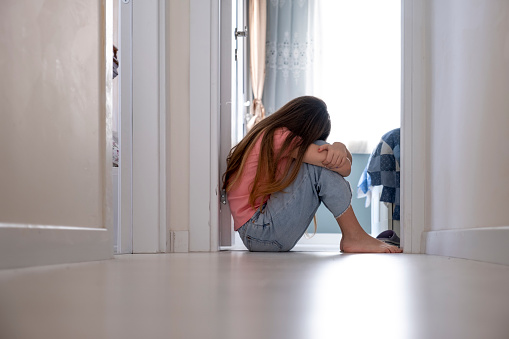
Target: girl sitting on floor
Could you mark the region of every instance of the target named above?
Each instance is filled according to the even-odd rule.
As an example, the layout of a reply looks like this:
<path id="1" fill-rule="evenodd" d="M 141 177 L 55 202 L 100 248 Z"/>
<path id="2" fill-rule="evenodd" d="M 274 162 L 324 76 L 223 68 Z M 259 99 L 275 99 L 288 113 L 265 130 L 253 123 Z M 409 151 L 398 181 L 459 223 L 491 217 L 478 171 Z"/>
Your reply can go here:
<path id="1" fill-rule="evenodd" d="M 352 192 L 349 184 L 344 178 L 351 173 L 352 156 L 344 144 L 337 142 L 330 144 L 325 142 L 330 132 L 331 124 L 326 105 L 322 100 L 311 96 L 304 96 L 292 100 L 277 111 L 254 126 L 250 132 L 231 150 L 227 159 L 227 169 L 223 176 L 223 188 L 226 192 L 234 222 L 234 227 L 249 251 L 290 251 L 307 229 L 322 201 L 337 221 L 342 233 L 340 250 L 347 253 L 373 253 L 377 252 L 398 253 L 402 250 L 373 238 L 362 229 L 351 207 Z"/>

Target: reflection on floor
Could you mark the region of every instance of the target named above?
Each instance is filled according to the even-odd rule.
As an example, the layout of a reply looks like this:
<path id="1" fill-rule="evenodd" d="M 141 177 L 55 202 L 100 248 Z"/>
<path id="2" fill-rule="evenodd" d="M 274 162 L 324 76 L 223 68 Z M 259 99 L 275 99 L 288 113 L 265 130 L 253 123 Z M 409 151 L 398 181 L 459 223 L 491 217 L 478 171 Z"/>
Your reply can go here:
<path id="1" fill-rule="evenodd" d="M 216 253 L 124 255 L 108 261 L 0 271 L 0 338 L 52 338 L 150 338 L 312 338 L 509 338 L 509 267 L 458 259 L 422 255 L 380 254 L 349 255 L 332 252 L 251 253 L 243 251 L 224 251 Z"/>

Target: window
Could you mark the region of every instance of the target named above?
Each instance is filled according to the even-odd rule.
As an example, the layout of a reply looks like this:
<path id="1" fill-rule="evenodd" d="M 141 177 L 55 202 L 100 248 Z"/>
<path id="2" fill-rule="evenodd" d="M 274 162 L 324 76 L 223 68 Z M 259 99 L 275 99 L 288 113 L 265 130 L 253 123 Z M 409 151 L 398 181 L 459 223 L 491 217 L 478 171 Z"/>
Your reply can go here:
<path id="1" fill-rule="evenodd" d="M 316 0 L 316 14 L 314 26 L 315 47 L 314 56 L 314 72 L 313 81 L 314 95 L 320 97 L 327 103 L 332 122 L 332 129 L 329 141 L 343 141 L 353 153 L 371 153 L 383 134 L 400 126 L 401 78 L 401 1 L 397 0 Z"/>

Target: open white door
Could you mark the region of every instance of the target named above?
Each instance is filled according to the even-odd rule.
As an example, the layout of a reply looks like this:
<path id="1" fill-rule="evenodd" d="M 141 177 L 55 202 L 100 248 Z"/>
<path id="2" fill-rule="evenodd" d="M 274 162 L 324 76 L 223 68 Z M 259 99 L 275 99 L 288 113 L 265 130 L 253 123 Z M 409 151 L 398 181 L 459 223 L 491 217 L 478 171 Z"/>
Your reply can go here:
<path id="1" fill-rule="evenodd" d="M 245 78 L 247 66 L 247 1 L 243 0 L 221 1 L 221 67 L 221 98 L 220 127 L 220 176 L 226 171 L 226 158 L 231 148 L 245 135 L 245 108 L 246 98 L 249 94 L 249 85 Z M 233 230 L 230 210 L 223 191 L 221 199 L 220 219 L 220 246 L 233 246 Z"/>
<path id="2" fill-rule="evenodd" d="M 118 135 L 120 147 L 119 167 L 117 213 L 118 226 L 116 236 L 117 242 L 116 244 L 117 254 L 124 254 L 133 253 L 133 227 L 132 212 L 133 208 L 132 193 L 132 183 L 133 177 L 132 173 L 133 125 L 133 73 L 132 39 L 133 7 L 132 1 L 119 1 L 119 24 L 118 28 L 119 36 L 119 55 L 121 63 L 120 68 L 118 82 L 120 98 L 119 103 L 119 118 Z"/>
<path id="3" fill-rule="evenodd" d="M 0 65 L 3 73 L 0 83 L 0 268 L 8 268 L 105 259 L 113 256 L 111 178 L 112 159 L 111 138 L 112 62 L 112 2 L 107 0 L 73 1 L 5 0 L 0 15 L 3 24 L 0 28 Z"/>
<path id="4" fill-rule="evenodd" d="M 220 54 L 220 133 L 219 174 L 220 178 L 219 189 L 222 189 L 222 175 L 226 169 L 226 158 L 232 146 L 231 136 L 232 124 L 232 112 L 235 106 L 233 100 L 232 80 L 233 72 L 232 63 L 234 59 L 233 52 L 233 35 L 232 30 L 234 9 L 232 5 L 236 1 L 227 1 L 221 0 L 221 22 L 220 33 L 221 37 Z M 226 201 L 226 196 L 224 191 L 222 191 L 219 218 L 219 242 L 220 246 L 231 246 L 232 242 L 232 221 L 229 207 Z"/>

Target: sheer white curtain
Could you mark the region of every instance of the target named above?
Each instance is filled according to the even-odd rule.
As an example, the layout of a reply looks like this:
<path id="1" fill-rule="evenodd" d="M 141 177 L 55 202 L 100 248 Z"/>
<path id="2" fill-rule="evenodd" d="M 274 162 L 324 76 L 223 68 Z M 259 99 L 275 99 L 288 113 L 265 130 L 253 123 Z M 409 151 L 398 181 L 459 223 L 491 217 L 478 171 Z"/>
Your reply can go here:
<path id="1" fill-rule="evenodd" d="M 267 28 L 266 51 L 266 74 L 263 101 L 268 116 L 294 97 L 312 94 L 312 81 L 314 45 L 314 18 L 315 2 L 320 0 L 267 0 Z"/>
<path id="2" fill-rule="evenodd" d="M 250 67 L 251 81 L 253 92 L 253 102 L 251 108 L 252 116 L 247 123 L 247 129 L 248 131 L 258 122 L 265 118 L 265 110 L 262 99 L 265 77 L 265 57 L 267 17 L 266 12 L 267 8 L 266 4 L 266 0 L 249 0 L 249 22 L 250 32 L 249 36 L 250 46 Z"/>

